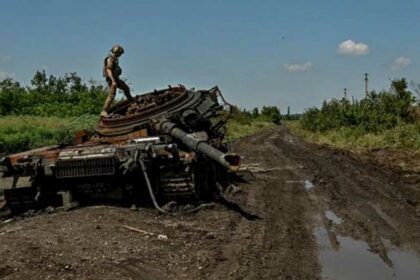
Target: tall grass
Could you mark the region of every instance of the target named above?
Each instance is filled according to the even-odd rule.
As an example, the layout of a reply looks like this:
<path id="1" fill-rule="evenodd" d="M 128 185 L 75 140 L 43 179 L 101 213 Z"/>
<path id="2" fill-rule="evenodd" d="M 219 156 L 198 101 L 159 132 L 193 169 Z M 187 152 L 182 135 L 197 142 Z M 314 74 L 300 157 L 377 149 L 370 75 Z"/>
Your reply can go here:
<path id="1" fill-rule="evenodd" d="M 9 116 L 0 118 L 0 153 L 8 153 L 21 151 L 53 144 L 68 143 L 72 143 L 74 133 L 84 129 L 90 131 L 92 131 L 98 117 L 91 115 L 83 115 L 79 117 L 64 118 L 54 117 L 18 116 Z"/>
<path id="2" fill-rule="evenodd" d="M 386 148 L 394 150 L 401 150 L 420 151 L 420 122 L 409 124 L 403 123 L 395 127 L 389 129 L 385 129 L 380 132 L 366 132 L 362 129 L 357 127 L 342 127 L 334 130 L 330 130 L 323 132 L 307 130 L 299 121 L 292 121 L 287 123 L 288 128 L 297 135 L 310 142 L 331 145 L 340 148 L 346 148 L 354 150 L 363 149 L 367 149 Z"/>
<path id="3" fill-rule="evenodd" d="M 229 138 L 229 139 L 233 140 L 237 139 L 258 133 L 259 132 L 264 129 L 274 128 L 277 125 L 272 122 L 258 121 L 253 121 L 249 123 L 242 123 L 235 120 L 230 120 L 227 125 L 227 134 Z"/>

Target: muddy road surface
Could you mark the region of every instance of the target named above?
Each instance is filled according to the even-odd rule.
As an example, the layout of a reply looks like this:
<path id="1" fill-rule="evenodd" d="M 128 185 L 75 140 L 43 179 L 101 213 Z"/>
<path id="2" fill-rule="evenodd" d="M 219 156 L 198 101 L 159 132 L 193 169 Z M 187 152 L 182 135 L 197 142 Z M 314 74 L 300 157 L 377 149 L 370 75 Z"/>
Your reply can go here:
<path id="1" fill-rule="evenodd" d="M 420 279 L 420 174 L 400 171 L 361 159 L 347 152 L 305 143 L 293 136 L 282 126 L 271 130 L 242 140 L 234 145 L 234 151 L 244 156 L 244 163 L 254 174 L 244 174 L 244 181 L 228 189 L 225 195 L 227 202 L 217 203 L 212 209 L 204 209 L 194 214 L 170 216 L 157 214 L 155 210 L 146 208 L 130 209 L 122 207 L 102 206 L 82 207 L 69 212 L 45 214 L 2 221 L 0 228 L 0 279 Z"/>

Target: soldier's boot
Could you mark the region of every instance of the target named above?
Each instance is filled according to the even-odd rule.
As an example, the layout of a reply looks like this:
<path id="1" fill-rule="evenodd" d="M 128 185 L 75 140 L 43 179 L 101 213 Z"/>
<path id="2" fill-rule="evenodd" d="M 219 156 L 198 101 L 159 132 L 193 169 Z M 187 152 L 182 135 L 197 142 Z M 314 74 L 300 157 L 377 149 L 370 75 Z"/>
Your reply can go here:
<path id="1" fill-rule="evenodd" d="M 131 102 L 135 102 L 135 100 L 131 94 L 130 91 L 124 91 L 124 95 L 126 96 L 127 100 L 129 100 Z"/>
<path id="2" fill-rule="evenodd" d="M 101 117 L 105 118 L 109 117 L 109 115 L 104 109 L 100 114 Z"/>

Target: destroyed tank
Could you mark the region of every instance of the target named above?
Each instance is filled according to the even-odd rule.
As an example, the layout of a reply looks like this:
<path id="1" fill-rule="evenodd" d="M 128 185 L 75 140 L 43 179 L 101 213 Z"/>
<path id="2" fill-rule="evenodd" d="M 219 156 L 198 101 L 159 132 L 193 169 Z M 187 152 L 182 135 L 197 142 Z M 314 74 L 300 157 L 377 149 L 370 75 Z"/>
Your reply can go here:
<path id="1" fill-rule="evenodd" d="M 236 171 L 239 167 L 240 156 L 229 152 L 225 139 L 228 114 L 225 109 L 227 104 L 217 87 L 207 90 L 189 90 L 182 86 L 176 86 L 136 96 L 134 101 L 121 101 L 111 108 L 109 117 L 99 119 L 94 134 L 90 136 L 84 131 L 77 133 L 75 137 L 75 144 L 50 146 L 5 156 L 0 161 L 0 189 L 4 190 L 6 204 L 12 212 L 19 213 L 32 209 L 44 208 L 48 206 L 59 207 L 67 205 L 73 201 L 120 200 L 136 203 L 142 201 L 151 201 L 155 207 L 162 211 L 161 204 L 171 201 L 206 201 L 211 199 L 228 173 Z"/>

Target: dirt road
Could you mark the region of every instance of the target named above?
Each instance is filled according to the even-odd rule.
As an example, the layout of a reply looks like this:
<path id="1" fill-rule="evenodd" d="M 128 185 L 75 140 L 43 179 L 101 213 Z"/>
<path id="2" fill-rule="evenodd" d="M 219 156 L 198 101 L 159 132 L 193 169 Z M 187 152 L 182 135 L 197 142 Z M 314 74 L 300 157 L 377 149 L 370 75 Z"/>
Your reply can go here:
<path id="1" fill-rule="evenodd" d="M 152 209 L 133 210 L 117 207 L 87 207 L 68 212 L 39 215 L 34 217 L 14 220 L 0 225 L 0 278 L 5 279 L 418 279 L 420 270 L 420 174 L 402 172 L 359 159 L 346 152 L 304 143 L 288 133 L 284 127 L 279 127 L 256 136 L 249 137 L 235 144 L 234 150 L 245 157 L 244 162 L 259 171 L 225 195 L 229 202 L 189 215 L 167 216 L 158 214 Z M 146 234 L 128 229 L 126 226 L 146 231 Z"/>

